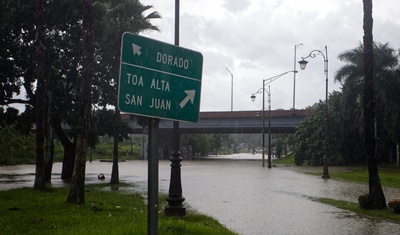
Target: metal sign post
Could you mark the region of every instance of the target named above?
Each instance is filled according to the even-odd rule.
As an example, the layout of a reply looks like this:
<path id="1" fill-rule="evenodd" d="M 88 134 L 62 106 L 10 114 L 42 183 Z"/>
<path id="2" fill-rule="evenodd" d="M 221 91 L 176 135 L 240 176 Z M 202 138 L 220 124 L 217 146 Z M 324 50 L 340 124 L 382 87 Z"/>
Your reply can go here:
<path id="1" fill-rule="evenodd" d="M 158 233 L 158 160 L 157 145 L 156 141 L 158 125 L 158 118 L 169 119 L 177 121 L 197 122 L 199 117 L 201 85 L 202 69 L 203 57 L 201 53 L 158 41 L 131 33 L 124 33 L 122 37 L 120 71 L 118 95 L 118 108 L 121 112 L 125 112 L 149 117 L 148 182 L 148 234 L 154 235 Z"/>

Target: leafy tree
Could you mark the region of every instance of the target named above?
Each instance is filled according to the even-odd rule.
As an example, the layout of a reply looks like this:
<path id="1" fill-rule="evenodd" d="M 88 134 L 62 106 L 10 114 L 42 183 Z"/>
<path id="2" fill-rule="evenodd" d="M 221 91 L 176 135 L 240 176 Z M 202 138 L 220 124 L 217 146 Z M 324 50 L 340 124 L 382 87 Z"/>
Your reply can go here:
<path id="1" fill-rule="evenodd" d="M 45 81 L 45 60 L 44 62 L 45 54 L 44 39 L 45 35 L 44 22 L 44 12 L 45 2 L 42 0 L 36 0 L 36 31 L 37 29 L 36 37 L 36 45 L 37 67 L 37 78 L 36 101 L 36 167 L 35 176 L 34 189 L 43 190 L 46 188 L 45 183 L 44 160 L 44 156 L 45 122 L 45 89 L 44 85 Z"/>
<path id="2" fill-rule="evenodd" d="M 385 126 L 388 131 L 388 138 L 395 143 L 396 147 L 396 158 L 397 166 L 400 167 L 400 147 L 399 149 L 400 143 L 400 95 L 399 91 L 400 87 L 400 74 L 399 65 L 397 65 L 397 69 L 393 71 L 393 75 L 388 75 L 389 79 L 385 80 L 382 85 L 385 89 L 383 90 L 385 91 L 382 95 L 382 101 L 386 104 L 385 108 L 379 111 L 384 113 L 385 121 Z"/>
<path id="3" fill-rule="evenodd" d="M 245 144 L 248 151 L 250 151 L 257 148 L 257 147 L 261 146 L 261 134 L 230 134 L 226 136 L 231 139 L 231 144 L 234 144 L 235 146 L 243 144 Z M 221 144 L 223 143 L 220 140 Z M 222 146 L 218 146 L 218 148 L 220 147 Z M 215 134 L 211 135 L 214 136 L 214 135 Z"/>
<path id="4" fill-rule="evenodd" d="M 6 105 L 19 103 L 29 105 L 34 105 L 35 101 L 30 99 L 34 99 L 33 84 L 35 80 L 35 48 L 32 44 L 35 40 L 35 26 L 32 19 L 35 19 L 36 9 L 36 1 L 25 1 L 4 0 L 0 2 L 0 7 L 2 10 L 2 14 L 0 14 L 0 63 L 1 67 L 0 74 L 1 81 L 0 86 L 0 105 Z M 26 92 L 26 99 L 22 98 L 15 98 L 15 96 L 21 94 L 22 86 Z"/>
<path id="5" fill-rule="evenodd" d="M 66 0 L 64 1 L 48 1 L 44 6 L 44 34 L 43 44 L 46 45 L 45 58 L 44 86 L 46 93 L 47 115 L 44 119 L 46 123 L 47 145 L 51 145 L 51 128 L 53 128 L 64 147 L 64 155 L 62 172 L 61 176 L 65 180 L 71 179 L 75 154 L 75 146 L 77 142 L 79 108 L 79 86 L 82 76 L 82 53 L 83 48 L 82 39 L 82 18 L 81 9 L 82 1 L 74 0 Z M 37 61 L 34 55 L 36 42 L 35 33 L 36 26 L 32 20 L 36 10 L 36 2 L 15 1 L 5 0 L 0 3 L 0 7 L 4 13 L 0 15 L 0 33 L 2 40 L 0 40 L 0 63 L 2 67 L 0 73 L 2 81 L 0 88 L 2 96 L 0 98 L 0 105 L 20 103 L 26 104 L 25 113 L 19 114 L 10 109 L 1 116 L 6 118 L 9 114 L 15 114 L 16 127 L 26 128 L 27 132 L 31 130 L 31 124 L 35 121 L 36 95 L 34 91 L 37 77 L 36 68 Z M 133 27 L 136 34 L 145 28 L 157 28 L 148 23 L 150 19 L 159 17 L 158 13 L 151 13 L 145 17 L 137 15 L 151 8 L 150 6 L 143 6 L 137 1 L 127 1 L 128 5 L 120 5 L 125 1 L 106 1 L 100 0 L 93 3 L 95 17 L 96 44 L 96 78 L 93 82 L 92 102 L 106 108 L 110 104 L 114 105 L 116 94 L 116 86 L 115 82 L 118 76 L 119 55 L 114 53 L 119 52 L 119 47 L 113 44 L 120 42 L 120 35 L 109 32 L 115 25 L 110 24 L 110 27 L 102 27 L 110 20 L 124 26 L 120 28 L 130 29 L 125 26 Z M 109 12 L 98 11 L 98 3 L 102 3 L 115 6 L 120 11 L 134 12 L 132 16 L 122 14 L 126 18 L 118 18 Z M 51 168 L 52 160 L 46 156 L 46 174 L 51 174 Z M 90 130 L 90 145 L 94 145 L 96 141 L 95 131 Z M 26 93 L 26 99 L 14 99 L 23 89 Z M 112 70 L 117 71 L 112 76 L 108 72 Z M 107 21 L 100 20 L 106 17 L 110 13 Z M 104 126 L 97 121 L 98 126 Z M 113 47 L 109 47 L 112 43 Z"/>
<path id="6" fill-rule="evenodd" d="M 212 139 L 210 135 L 204 134 L 183 134 L 181 142 L 181 146 L 191 146 L 192 152 L 195 157 L 195 154 L 201 154 L 199 155 L 204 156 L 208 155 L 211 150 L 212 143 Z"/>
<path id="7" fill-rule="evenodd" d="M 324 105 L 321 101 L 314 109 L 314 115 L 307 117 L 303 119 L 296 131 L 294 136 L 296 144 L 294 153 L 295 165 L 301 165 L 305 163 L 308 165 L 322 165 L 322 161 L 324 153 L 323 150 L 324 128 Z"/>
<path id="8" fill-rule="evenodd" d="M 32 125 L 35 121 L 35 112 L 32 107 L 35 103 L 35 96 L 33 90 L 33 84 L 36 68 L 35 59 L 35 46 L 31 43 L 35 41 L 35 34 L 34 25 L 36 10 L 36 2 L 4 0 L 0 2 L 0 8 L 2 12 L 0 15 L 0 101 L 0 124 L 3 127 L 11 125 L 25 135 L 29 135 L 32 129 Z M 21 113 L 16 109 L 11 107 L 5 107 L 12 104 L 22 104 L 26 105 L 25 112 Z M 26 97 L 20 97 L 22 90 L 25 90 Z M 40 184 L 41 188 L 44 185 Z"/>
<path id="9" fill-rule="evenodd" d="M 224 147 L 226 152 L 226 149 L 230 149 L 233 147 L 231 146 L 236 146 L 237 144 L 235 140 L 234 135 L 230 134 L 212 134 L 211 137 L 213 141 L 212 142 L 212 148 L 217 150 Z"/>
<path id="10" fill-rule="evenodd" d="M 295 142 L 294 155 L 296 164 L 301 165 L 305 163 L 309 165 L 322 165 L 324 153 L 323 146 L 325 122 L 324 103 L 322 101 L 312 107 L 314 115 L 305 118 L 297 129 L 294 136 Z M 354 156 L 347 153 L 348 149 L 348 141 L 354 144 L 357 140 L 346 139 L 350 130 L 346 129 L 346 123 L 344 120 L 342 105 L 342 93 L 335 91 L 328 96 L 328 125 L 329 133 L 328 131 L 327 152 L 329 165 L 341 165 L 355 162 Z"/>
<path id="11" fill-rule="evenodd" d="M 0 128 L 0 165 L 6 164 L 5 165 L 29 163 L 33 163 L 35 159 L 36 154 L 35 147 L 36 145 L 34 136 L 30 135 L 26 135 L 22 133 L 13 125 L 5 125 Z"/>
<path id="12" fill-rule="evenodd" d="M 329 96 L 328 104 L 329 108 L 328 121 L 329 119 L 328 126 L 329 131 L 328 136 L 328 156 L 329 164 L 334 165 L 340 165 L 352 163 L 356 162 L 357 155 L 351 155 L 347 153 L 349 142 L 355 146 L 357 146 L 357 142 L 359 142 L 359 138 L 353 139 L 347 138 L 347 135 L 355 134 L 351 130 L 347 129 L 345 116 L 343 113 L 343 96 L 341 92 L 333 91 Z"/>
<path id="13" fill-rule="evenodd" d="M 91 122 L 89 133 L 91 137 L 89 142 L 91 147 L 95 147 L 98 142 L 99 136 L 106 136 L 104 135 L 113 136 L 114 134 L 114 110 L 103 108 L 93 112 Z M 132 129 L 129 124 L 129 122 L 122 121 L 119 125 L 120 125 L 120 129 L 118 139 L 119 142 L 130 139 L 129 133 L 132 133 Z"/>
<path id="14" fill-rule="evenodd" d="M 3 107 L 0 107 L 0 126 L 6 126 L 13 125 L 21 134 L 28 135 L 31 133 L 32 127 L 31 123 L 35 122 L 34 121 L 34 115 L 32 115 L 33 110 L 31 109 L 25 111 L 24 113 L 20 114 L 19 110 L 15 108 L 11 107 L 7 107 L 5 110 Z"/>
<path id="15" fill-rule="evenodd" d="M 83 3 L 83 41 L 84 45 L 82 65 L 83 69 L 83 76 L 80 85 L 80 105 L 79 112 L 80 114 L 78 126 L 79 133 L 78 134 L 76 149 L 76 154 L 74 167 L 74 171 L 67 201 L 70 203 L 81 204 L 85 203 L 85 195 L 84 191 L 86 159 L 88 147 L 88 134 L 91 111 L 91 88 L 93 76 L 94 52 L 93 14 L 92 11 L 92 0 L 85 0 Z"/>
<path id="16" fill-rule="evenodd" d="M 132 33 L 138 33 L 147 30 L 159 30 L 149 22 L 153 19 L 161 18 L 158 12 L 152 12 L 148 15 L 144 15 L 146 11 L 153 7 L 149 5 L 142 5 L 138 0 L 119 0 L 115 1 L 105 0 L 98 0 L 94 6 L 97 14 L 96 23 L 97 28 L 96 33 L 99 35 L 98 50 L 99 65 L 103 65 L 103 68 L 99 69 L 99 75 L 95 77 L 102 79 L 107 82 L 98 81 L 98 86 L 100 97 L 100 102 L 103 106 L 112 105 L 115 107 L 114 123 L 114 140 L 113 163 L 111 179 L 110 183 L 115 184 L 119 183 L 118 164 L 118 147 L 120 128 L 120 112 L 117 107 L 117 95 L 119 71 L 119 63 L 121 43 L 121 37 L 124 32 L 128 31 Z"/>
<path id="17" fill-rule="evenodd" d="M 44 116 L 35 120 L 46 121 L 45 129 L 50 130 L 48 118 L 52 118 L 53 123 L 67 122 L 70 115 L 75 109 L 72 104 L 78 104 L 74 99 L 76 92 L 74 92 L 76 82 L 80 69 L 80 50 L 70 45 L 79 45 L 80 39 L 80 22 L 76 12 L 80 5 L 78 0 L 54 1 L 44 1 L 42 8 L 37 8 L 36 1 L 6 1 L 0 3 L 1 8 L 5 13 L 1 15 L 0 31 L 1 37 L 0 61 L 2 66 L 1 75 L 2 81 L 0 89 L 4 91 L 0 99 L 2 105 L 21 103 L 26 105 L 25 111 L 15 119 L 19 123 L 24 123 L 24 125 L 16 125 L 17 128 L 23 128 L 26 132 L 30 131 L 34 122 L 36 113 L 44 113 L 46 109 L 54 115 Z M 35 47 L 40 44 L 46 46 L 44 57 L 39 60 L 35 57 Z M 32 21 L 39 10 L 43 11 L 41 26 Z M 46 99 L 44 107 L 36 107 L 37 96 L 43 97 L 43 91 Z M 39 72 L 36 68 L 40 64 L 40 74 L 44 74 L 42 79 L 35 85 Z M 42 42 L 37 41 L 35 35 L 42 27 L 44 33 L 39 34 Z M 23 90 L 26 94 L 25 98 L 14 98 L 15 95 L 19 95 Z M 54 95 L 55 102 L 50 102 L 50 93 Z M 48 107 L 50 103 L 57 105 L 52 110 Z M 36 108 L 43 110 L 36 112 Z M 34 92 L 35 87 L 39 88 Z M 66 153 L 73 152 L 67 150 Z M 70 171 L 72 176 L 72 166 Z"/>
<path id="18" fill-rule="evenodd" d="M 82 1 L 72 0 L 68 0 L 60 2 L 52 1 L 48 3 L 48 11 L 52 13 L 48 17 L 47 21 L 53 23 L 47 26 L 48 33 L 46 35 L 47 43 L 51 46 L 51 50 L 48 50 L 48 61 L 53 62 L 48 64 L 47 69 L 47 92 L 52 95 L 47 97 L 51 100 L 52 107 L 48 107 L 50 115 L 52 126 L 47 128 L 53 128 L 64 149 L 64 154 L 61 178 L 68 181 L 71 180 L 73 172 L 78 131 L 79 108 L 79 86 L 82 79 L 82 52 L 83 48 L 82 33 L 82 17 L 81 13 L 82 5 Z"/>

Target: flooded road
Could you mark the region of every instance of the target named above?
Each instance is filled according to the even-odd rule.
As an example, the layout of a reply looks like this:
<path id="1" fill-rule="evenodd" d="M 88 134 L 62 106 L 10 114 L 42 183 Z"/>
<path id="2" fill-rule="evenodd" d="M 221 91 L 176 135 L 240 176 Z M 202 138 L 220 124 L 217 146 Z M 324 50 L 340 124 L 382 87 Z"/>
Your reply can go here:
<path id="1" fill-rule="evenodd" d="M 319 177 L 300 173 L 293 167 L 278 166 L 271 169 L 261 167 L 261 160 L 203 160 L 199 161 L 182 161 L 182 189 L 186 207 L 211 216 L 215 218 L 230 229 L 242 234 L 353 234 L 397 234 L 400 229 L 399 224 L 356 215 L 356 214 L 327 205 L 313 201 L 311 197 L 324 197 L 357 202 L 357 196 L 368 192 L 368 187 L 364 185 L 347 183 L 331 179 L 325 180 Z M 34 166 L 13 166 L 11 167 L 0 167 L 0 190 L 17 187 L 33 187 Z M 134 190 L 147 194 L 147 161 L 128 161 L 119 163 L 120 181 L 134 184 Z M 106 177 L 105 183 L 109 183 L 112 163 L 98 162 L 87 162 L 87 183 L 93 182 L 98 183 L 97 177 L 98 173 L 104 173 Z M 160 161 L 159 168 L 160 192 L 167 193 L 169 185 L 170 170 L 169 161 Z M 53 170 L 54 174 L 52 181 L 55 186 L 63 184 L 60 179 L 61 163 L 55 163 Z M 385 189 L 386 200 L 391 200 L 400 194 L 399 190 Z M 257 158 L 257 156 L 242 155 L 233 156 L 237 159 Z M 16 177 L 9 176 L 17 173 Z"/>

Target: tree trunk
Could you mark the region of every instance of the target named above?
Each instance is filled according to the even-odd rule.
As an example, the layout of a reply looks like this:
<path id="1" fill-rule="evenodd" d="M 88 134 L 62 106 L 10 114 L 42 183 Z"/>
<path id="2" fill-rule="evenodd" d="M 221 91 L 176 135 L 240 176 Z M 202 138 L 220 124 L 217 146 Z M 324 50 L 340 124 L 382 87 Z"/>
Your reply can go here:
<path id="1" fill-rule="evenodd" d="M 45 117 L 44 113 L 45 101 L 45 90 L 44 86 L 45 66 L 45 51 L 43 43 L 45 35 L 44 28 L 44 0 L 37 0 L 36 5 L 37 9 L 36 10 L 37 15 L 36 18 L 36 24 L 37 28 L 36 37 L 37 74 L 36 104 L 36 165 L 35 176 L 34 189 L 41 190 L 45 190 L 46 188 L 45 184 L 44 163 L 44 144 L 45 128 L 44 130 L 45 122 L 44 124 Z"/>
<path id="2" fill-rule="evenodd" d="M 94 49 L 92 6 L 92 0 L 85 0 L 83 3 L 83 41 L 84 45 L 83 52 L 83 60 L 82 64 L 83 68 L 82 79 L 80 86 L 80 113 L 78 123 L 78 139 L 76 149 L 76 155 L 74 169 L 69 194 L 66 201 L 70 203 L 81 204 L 85 203 L 84 185 L 85 181 L 85 174 L 86 160 L 88 149 L 88 134 L 91 112 L 91 87 L 93 75 Z"/>
<path id="3" fill-rule="evenodd" d="M 62 170 L 61 175 L 61 179 L 67 182 L 70 182 L 73 174 L 74 164 L 75 160 L 76 142 L 74 143 L 70 143 L 66 145 L 64 145 L 64 152 Z"/>
<path id="4" fill-rule="evenodd" d="M 117 105 L 115 105 L 114 125 L 114 132 L 113 137 L 114 141 L 113 150 L 113 161 L 112 172 L 111 177 L 110 184 L 118 184 L 119 182 L 119 172 L 118 163 L 119 155 L 118 149 L 119 141 L 119 128 L 120 116 L 120 112 L 118 109 Z"/>
<path id="5" fill-rule="evenodd" d="M 59 121 L 53 120 L 53 126 L 57 136 L 63 146 L 64 150 L 63 164 L 62 167 L 61 178 L 65 181 L 70 181 L 72 177 L 75 158 L 75 154 L 76 142 L 71 142 L 64 132 Z"/>
<path id="6" fill-rule="evenodd" d="M 113 150 L 113 163 L 111 177 L 110 184 L 118 184 L 119 182 L 119 174 L 118 161 L 119 155 L 118 151 L 120 127 L 120 111 L 118 108 L 118 97 L 115 98 L 115 103 L 114 108 L 115 106 L 114 119 L 114 130 L 113 137 L 114 141 Z M 118 50 L 117 57 L 118 58 L 120 57 L 120 53 L 121 43 L 120 41 L 118 48 L 115 49 Z M 118 78 L 116 84 L 115 82 L 115 87 L 119 86 L 118 82 Z M 118 73 L 113 76 L 118 77 Z"/>
<path id="7" fill-rule="evenodd" d="M 396 144 L 396 160 L 397 158 L 396 166 L 399 167 L 400 167 L 400 148 L 399 144 Z"/>
<path id="8" fill-rule="evenodd" d="M 51 91 L 48 92 L 47 101 L 48 109 L 47 107 L 46 128 L 46 155 L 44 164 L 45 178 L 46 183 L 50 183 L 51 181 L 52 170 L 53 162 L 54 151 L 53 138 L 53 131 L 51 123 L 52 115 L 52 106 L 53 96 Z"/>
<path id="9" fill-rule="evenodd" d="M 378 159 L 376 135 L 375 105 L 374 92 L 374 74 L 373 63 L 374 59 L 373 54 L 373 37 L 372 30 L 373 26 L 372 9 L 372 0 L 363 0 L 364 14 L 364 75 L 365 79 L 363 101 L 363 123 L 364 141 L 366 150 L 369 178 L 369 201 L 371 202 L 370 209 L 382 209 L 386 208 L 386 202 L 381 185 L 378 170 Z"/>

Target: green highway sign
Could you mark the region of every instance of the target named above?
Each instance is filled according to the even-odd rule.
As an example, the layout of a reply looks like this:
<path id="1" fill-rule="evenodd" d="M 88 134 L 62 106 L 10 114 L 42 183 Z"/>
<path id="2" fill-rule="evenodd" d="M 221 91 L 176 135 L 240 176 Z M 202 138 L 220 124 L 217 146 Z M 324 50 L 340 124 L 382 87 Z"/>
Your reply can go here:
<path id="1" fill-rule="evenodd" d="M 118 107 L 120 111 L 140 115 L 181 121 L 194 122 L 198 121 L 200 105 L 201 84 L 203 57 L 201 53 L 141 36 L 130 33 L 124 33 L 122 37 L 120 70 L 118 100 Z"/>

